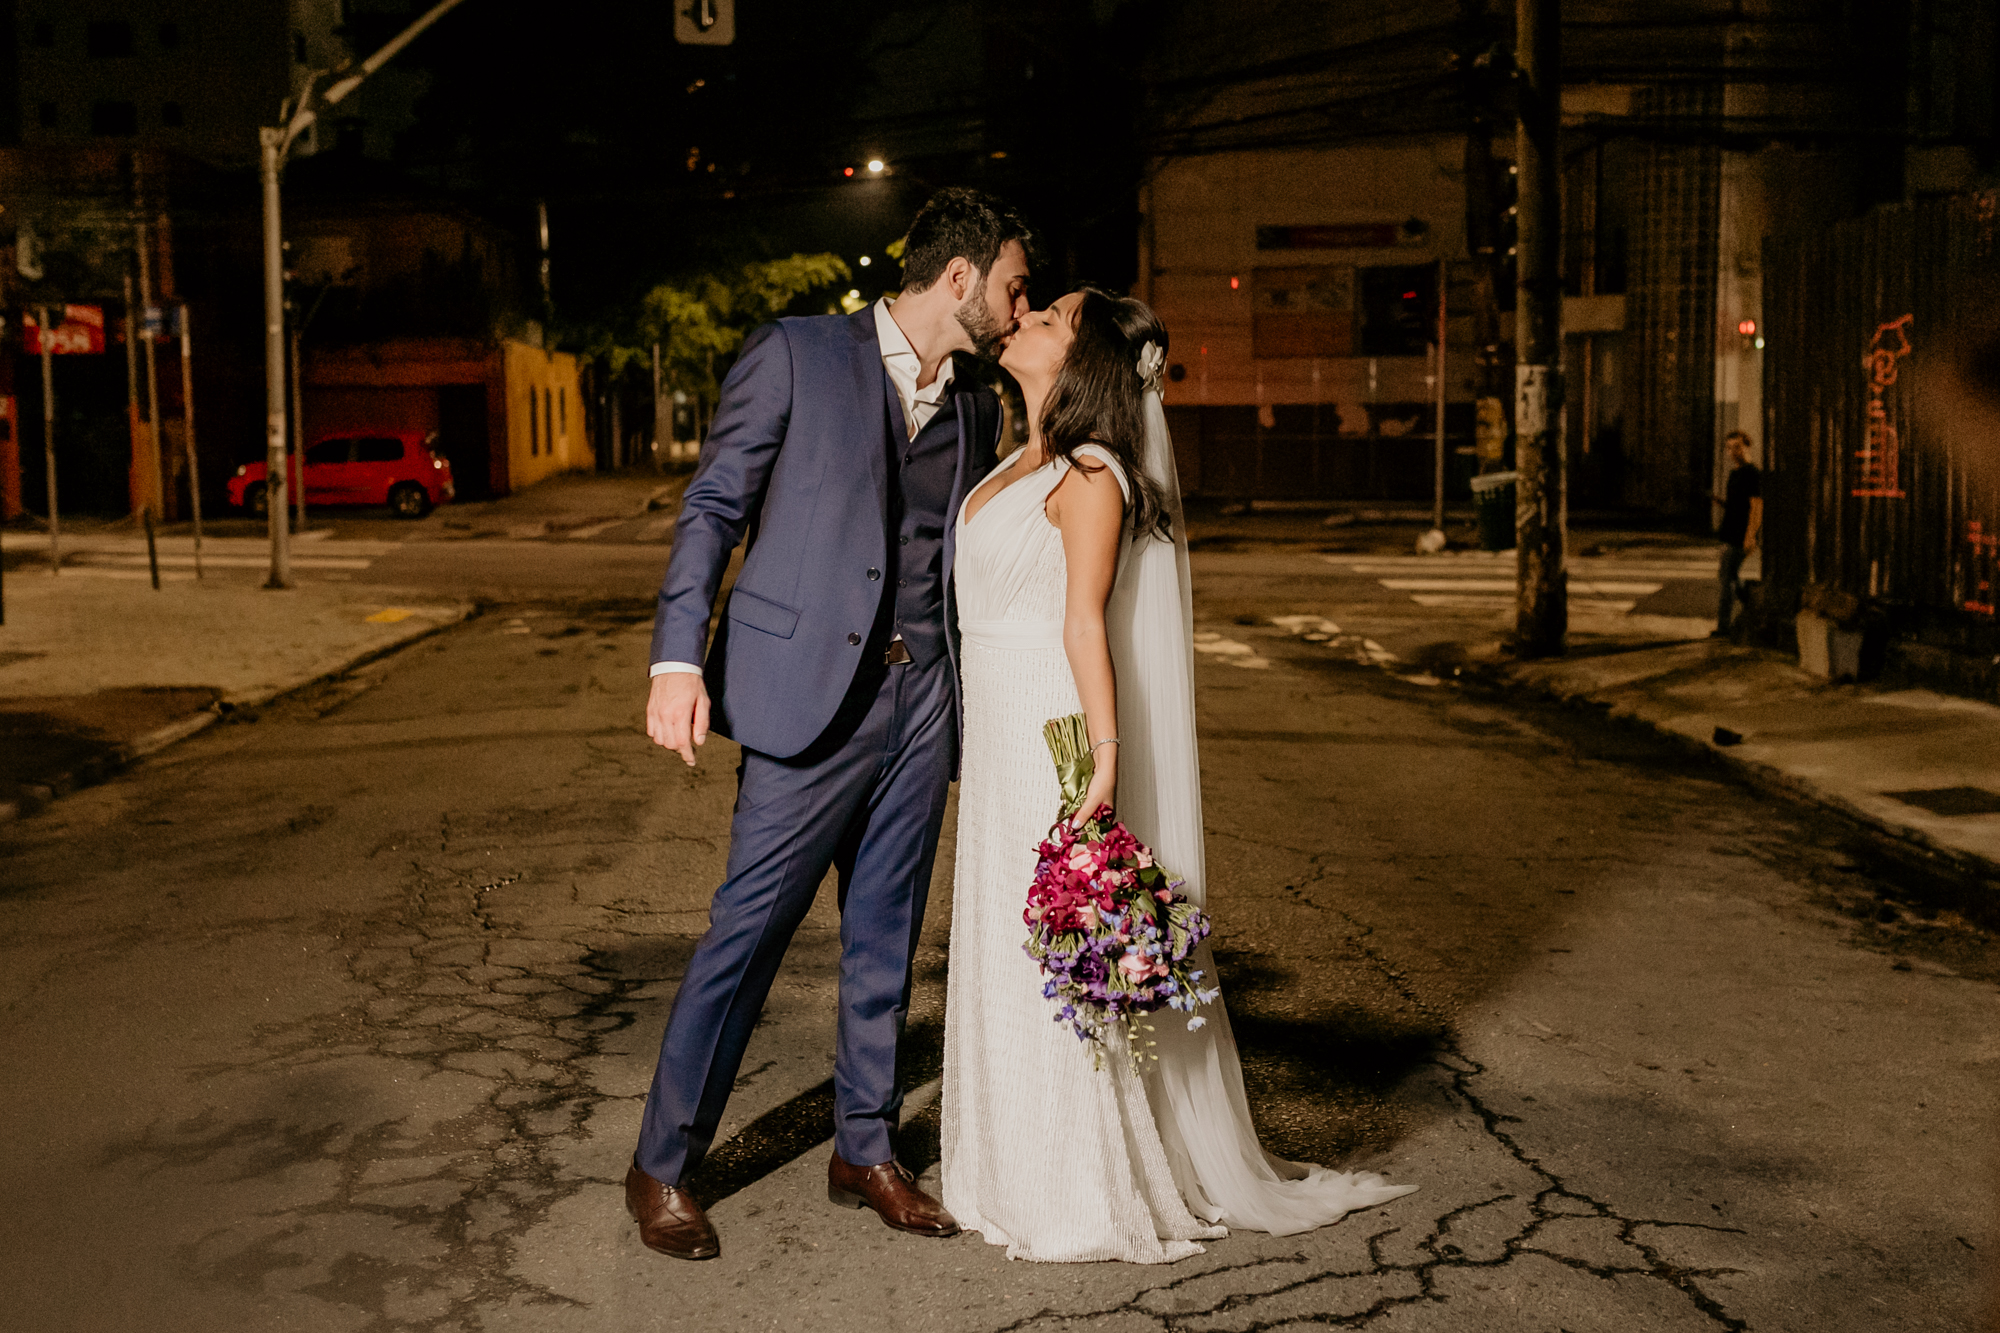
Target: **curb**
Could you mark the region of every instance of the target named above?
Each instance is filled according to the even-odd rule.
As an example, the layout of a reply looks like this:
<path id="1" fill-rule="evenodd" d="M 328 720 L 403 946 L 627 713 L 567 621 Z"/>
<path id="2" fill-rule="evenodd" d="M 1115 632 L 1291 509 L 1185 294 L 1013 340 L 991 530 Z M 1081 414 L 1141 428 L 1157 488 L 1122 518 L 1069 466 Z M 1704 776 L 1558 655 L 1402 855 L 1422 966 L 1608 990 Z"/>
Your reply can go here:
<path id="1" fill-rule="evenodd" d="M 0 801 L 0 825 L 35 815 L 62 795 L 103 783 L 171 745 L 205 731 L 222 720 L 225 708 L 255 708 L 343 675 L 398 652 L 477 616 L 480 608 L 474 603 L 459 603 L 457 616 L 434 624 L 403 639 L 366 650 L 328 669 L 290 685 L 217 699 L 208 709 L 183 717 L 119 745 L 80 768 L 52 775 L 39 782 L 21 784 L 28 798 Z"/>
<path id="2" fill-rule="evenodd" d="M 1943 904 L 2000 929 L 2000 862 L 1940 842 L 1924 830 L 1886 820 L 1813 783 L 1770 764 L 1733 753 L 1731 748 L 1679 731 L 1636 710 L 1581 690 L 1565 691 L 1515 678 L 1511 666 L 1495 664 L 1465 674 L 1476 683 L 1497 692 L 1537 698 L 1569 708 L 1604 709 L 1606 717 L 1639 726 L 1690 755 L 1719 763 L 1756 790 L 1834 814 L 1885 844 L 1880 850 L 1911 867 L 1959 881 L 1953 901 Z"/>

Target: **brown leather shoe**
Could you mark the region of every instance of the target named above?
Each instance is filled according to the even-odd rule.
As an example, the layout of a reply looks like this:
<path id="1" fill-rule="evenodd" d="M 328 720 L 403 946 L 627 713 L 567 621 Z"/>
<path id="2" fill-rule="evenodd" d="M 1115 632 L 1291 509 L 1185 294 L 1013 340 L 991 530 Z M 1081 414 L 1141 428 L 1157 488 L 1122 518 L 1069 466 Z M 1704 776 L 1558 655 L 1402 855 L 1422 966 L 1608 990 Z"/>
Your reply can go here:
<path id="1" fill-rule="evenodd" d="M 650 1249 L 672 1257 L 690 1260 L 714 1259 L 719 1253 L 719 1242 L 715 1231 L 693 1196 L 679 1187 L 662 1184 L 641 1170 L 635 1163 L 629 1168 L 625 1183 L 627 1209 L 640 1226 L 642 1242 Z"/>
<path id="2" fill-rule="evenodd" d="M 830 1202 L 852 1208 L 870 1207 L 890 1228 L 925 1236 L 946 1237 L 958 1234 L 959 1225 L 940 1203 L 916 1187 L 913 1175 L 896 1160 L 864 1168 L 848 1163 L 836 1152 L 829 1161 L 828 1194 Z"/>

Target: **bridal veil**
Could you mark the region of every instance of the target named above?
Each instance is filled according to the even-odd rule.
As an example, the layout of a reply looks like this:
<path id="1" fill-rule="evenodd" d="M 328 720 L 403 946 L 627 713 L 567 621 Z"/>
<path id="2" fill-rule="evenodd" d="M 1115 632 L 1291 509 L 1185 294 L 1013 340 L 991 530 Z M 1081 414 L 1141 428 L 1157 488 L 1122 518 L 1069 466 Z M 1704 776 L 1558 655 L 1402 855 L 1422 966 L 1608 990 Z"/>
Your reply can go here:
<path id="1" fill-rule="evenodd" d="M 1107 628 L 1118 688 L 1120 750 L 1118 808 L 1120 816 L 1170 870 L 1186 879 L 1185 892 L 1196 904 L 1206 904 L 1205 853 L 1194 698 L 1191 577 L 1182 502 L 1160 388 L 1161 347 L 1148 342 L 1139 359 L 1147 429 L 1141 467 L 1158 488 L 1171 523 L 1171 540 L 1147 532 L 1129 537 L 1107 610 Z M 1174 1177 L 1190 1210 L 1207 1221 L 1280 1235 L 1302 1232 L 1333 1222 L 1345 1214 L 1413 1191 L 1370 1173 L 1342 1173 L 1265 1154 L 1251 1118 L 1237 1049 L 1222 998 L 1203 1008 L 1205 1024 L 1191 1033 L 1178 1013 L 1164 1012 L 1153 1019 L 1159 1061 L 1146 1079 L 1148 1095 Z M 1210 977 L 1216 974 L 1205 943 L 1198 958 Z"/>

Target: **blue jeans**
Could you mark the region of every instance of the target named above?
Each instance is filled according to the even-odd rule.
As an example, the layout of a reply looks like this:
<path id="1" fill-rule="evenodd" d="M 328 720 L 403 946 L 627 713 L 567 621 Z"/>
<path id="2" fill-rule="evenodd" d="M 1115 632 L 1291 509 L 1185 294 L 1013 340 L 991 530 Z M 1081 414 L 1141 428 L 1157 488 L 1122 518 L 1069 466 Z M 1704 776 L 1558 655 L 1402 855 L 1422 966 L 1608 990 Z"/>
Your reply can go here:
<path id="1" fill-rule="evenodd" d="M 1724 545 L 1720 559 L 1718 574 L 1719 581 L 1718 632 L 1725 633 L 1729 631 L 1741 589 L 1740 571 L 1748 553 L 1745 547 L 1738 545 Z"/>

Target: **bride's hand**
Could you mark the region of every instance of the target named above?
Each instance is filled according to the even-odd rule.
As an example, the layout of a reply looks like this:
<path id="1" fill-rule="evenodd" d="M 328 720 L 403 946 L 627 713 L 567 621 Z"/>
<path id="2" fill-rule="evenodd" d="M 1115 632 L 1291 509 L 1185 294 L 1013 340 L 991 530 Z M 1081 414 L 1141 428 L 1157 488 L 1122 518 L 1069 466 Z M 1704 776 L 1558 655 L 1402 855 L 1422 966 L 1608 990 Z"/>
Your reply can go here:
<path id="1" fill-rule="evenodd" d="M 1095 751 L 1095 770 L 1074 820 L 1079 827 L 1093 818 L 1100 809 L 1111 809 L 1115 803 L 1117 776 L 1116 745 L 1106 745 Z"/>

